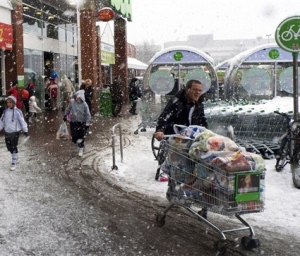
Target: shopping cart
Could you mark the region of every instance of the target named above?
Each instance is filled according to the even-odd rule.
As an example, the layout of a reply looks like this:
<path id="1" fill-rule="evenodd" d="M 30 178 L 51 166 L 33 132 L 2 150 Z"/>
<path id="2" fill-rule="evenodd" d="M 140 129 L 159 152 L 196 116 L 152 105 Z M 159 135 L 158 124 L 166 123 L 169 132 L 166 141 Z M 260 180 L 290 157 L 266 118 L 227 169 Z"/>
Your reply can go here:
<path id="1" fill-rule="evenodd" d="M 171 142 L 163 139 L 160 146 L 159 160 L 161 164 L 160 168 L 169 175 L 169 181 L 167 195 L 169 202 L 165 209 L 156 215 L 156 223 L 158 227 L 164 226 L 167 212 L 175 206 L 182 207 L 197 217 L 201 221 L 206 224 L 218 233 L 221 238 L 216 244 L 218 255 L 224 255 L 227 249 L 225 233 L 248 230 L 250 235 L 242 237 L 241 242 L 245 249 L 250 250 L 260 246 L 260 241 L 256 238 L 253 230 L 249 223 L 244 220 L 241 216 L 243 214 L 262 212 L 264 208 L 264 195 L 265 187 L 264 183 L 265 173 L 265 169 L 259 171 L 255 170 L 244 172 L 239 171 L 231 172 L 222 168 L 218 164 L 195 159 L 188 154 L 188 147 L 180 149 L 169 144 Z M 208 211 L 227 216 L 234 216 L 241 222 L 241 226 L 232 229 L 222 230 L 207 219 L 207 215 Z M 242 186 L 247 179 L 252 179 L 252 184 L 247 188 Z"/>
<path id="2" fill-rule="evenodd" d="M 159 115 L 160 115 L 170 99 L 171 99 L 175 96 L 171 95 L 154 95 L 154 94 L 149 97 L 149 95 L 144 94 L 142 98 L 143 99 L 138 100 L 137 103 L 137 108 L 142 117 L 142 121 L 138 126 L 138 127 L 134 132 L 134 134 L 138 134 L 139 128 L 141 132 L 145 132 L 147 127 L 152 128 L 156 127 L 157 122 Z"/>

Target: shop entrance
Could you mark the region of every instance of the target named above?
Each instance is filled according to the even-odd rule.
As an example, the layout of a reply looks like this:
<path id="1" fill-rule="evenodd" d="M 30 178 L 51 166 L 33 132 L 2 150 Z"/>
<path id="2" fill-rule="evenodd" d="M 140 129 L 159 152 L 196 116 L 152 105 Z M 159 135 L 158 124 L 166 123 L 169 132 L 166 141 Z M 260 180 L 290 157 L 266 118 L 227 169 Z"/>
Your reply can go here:
<path id="1" fill-rule="evenodd" d="M 52 52 L 44 52 L 44 75 L 49 78 L 51 76 L 51 72 L 52 72 L 54 67 L 53 62 L 53 56 L 54 56 Z"/>

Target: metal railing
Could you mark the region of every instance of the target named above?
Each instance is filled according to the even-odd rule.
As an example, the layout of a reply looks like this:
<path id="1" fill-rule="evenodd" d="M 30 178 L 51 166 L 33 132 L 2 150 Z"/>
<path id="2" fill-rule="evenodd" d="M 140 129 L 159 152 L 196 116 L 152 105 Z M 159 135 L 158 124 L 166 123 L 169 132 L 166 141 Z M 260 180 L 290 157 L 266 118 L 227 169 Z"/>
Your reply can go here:
<path id="1" fill-rule="evenodd" d="M 115 125 L 114 125 L 111 130 L 112 130 L 112 149 L 113 163 L 112 170 L 118 170 L 118 168 L 116 164 L 115 163 L 115 157 L 116 153 L 115 148 L 115 136 L 116 138 L 115 129 L 118 128 L 119 128 L 119 132 L 120 146 L 121 162 L 123 162 L 123 144 L 122 139 L 121 124 L 119 123 Z"/>

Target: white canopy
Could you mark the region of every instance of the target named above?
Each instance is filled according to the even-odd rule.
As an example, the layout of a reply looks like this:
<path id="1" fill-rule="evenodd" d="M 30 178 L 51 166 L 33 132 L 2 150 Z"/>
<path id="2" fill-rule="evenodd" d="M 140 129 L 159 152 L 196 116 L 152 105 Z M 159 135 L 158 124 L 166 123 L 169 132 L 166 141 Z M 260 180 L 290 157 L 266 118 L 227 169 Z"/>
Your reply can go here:
<path id="1" fill-rule="evenodd" d="M 0 3 L 0 7 L 2 7 L 8 9 L 13 10 L 13 8 L 11 2 L 12 1 L 5 0 L 1 0 Z"/>
<path id="2" fill-rule="evenodd" d="M 148 65 L 134 58 L 130 57 L 128 57 L 128 68 L 131 69 L 146 70 L 148 66 Z"/>

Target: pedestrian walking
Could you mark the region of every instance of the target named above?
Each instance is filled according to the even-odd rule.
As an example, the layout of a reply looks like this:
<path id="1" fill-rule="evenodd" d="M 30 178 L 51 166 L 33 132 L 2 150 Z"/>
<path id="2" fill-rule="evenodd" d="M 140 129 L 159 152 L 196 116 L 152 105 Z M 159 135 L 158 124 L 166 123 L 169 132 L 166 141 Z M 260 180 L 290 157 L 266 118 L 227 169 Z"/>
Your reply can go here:
<path id="1" fill-rule="evenodd" d="M 47 89 L 49 97 L 51 108 L 51 110 L 55 111 L 56 109 L 57 111 L 57 101 L 58 91 L 58 87 L 56 82 L 54 78 L 50 78 L 50 84 L 49 84 Z"/>
<path id="2" fill-rule="evenodd" d="M 25 118 L 27 122 L 29 119 L 29 101 L 30 97 L 34 95 L 34 84 L 35 83 L 31 82 L 22 90 L 22 96 L 23 104 L 25 108 Z"/>
<path id="3" fill-rule="evenodd" d="M 92 108 L 92 101 L 94 92 L 92 84 L 92 80 L 90 79 L 86 79 L 84 80 L 85 86 L 85 92 L 84 94 L 86 103 L 87 103 L 91 114 L 93 113 Z"/>
<path id="4" fill-rule="evenodd" d="M 22 107 L 22 103 L 20 95 L 17 88 L 18 82 L 19 81 L 14 81 L 9 85 L 11 85 L 11 89 L 8 92 L 9 97 L 11 95 L 15 97 L 16 99 L 16 107 L 19 109 L 23 108 Z"/>
<path id="5" fill-rule="evenodd" d="M 10 171 L 14 171 L 16 168 L 18 157 L 18 146 L 19 136 L 22 129 L 25 136 L 28 137 L 28 127 L 25 121 L 21 110 L 16 107 L 17 99 L 11 95 L 6 100 L 7 107 L 4 111 L 1 117 L 0 122 L 0 132 L 3 128 L 5 132 L 5 141 L 7 149 L 11 154 L 12 159 L 11 164 Z"/>
<path id="6" fill-rule="evenodd" d="M 63 101 L 63 111 L 65 110 L 69 103 L 73 94 L 75 93 L 75 89 L 70 79 L 65 75 L 64 76 L 62 82 Z"/>
<path id="7" fill-rule="evenodd" d="M 129 111 L 132 115 L 137 115 L 136 110 L 137 103 L 138 97 L 139 99 L 142 95 L 142 92 L 140 87 L 138 83 L 138 79 L 136 78 L 132 78 L 130 83 L 129 86 L 129 98 L 131 102 L 131 107 Z"/>
<path id="8" fill-rule="evenodd" d="M 29 123 L 32 123 L 39 120 L 37 118 L 37 113 L 41 113 L 42 112 L 41 108 L 39 108 L 37 104 L 37 100 L 36 96 L 32 95 L 29 100 Z"/>
<path id="9" fill-rule="evenodd" d="M 112 102 L 112 113 L 114 117 L 121 116 L 119 115 L 122 109 L 123 103 L 123 84 L 121 81 L 120 77 L 116 76 L 115 78 L 114 76 L 113 82 L 110 87 L 111 96 Z"/>
<path id="10" fill-rule="evenodd" d="M 86 81 L 82 80 L 82 84 L 80 85 L 79 90 L 85 90 L 86 87 L 85 82 Z"/>
<path id="11" fill-rule="evenodd" d="M 68 118 L 68 115 L 70 115 L 70 131 L 72 139 L 72 142 L 77 145 L 78 151 L 78 155 L 81 156 L 83 155 L 84 145 L 84 141 L 85 131 L 88 130 L 91 120 L 91 116 L 88 105 L 85 101 L 84 94 L 84 90 L 80 90 L 75 93 L 74 97 L 70 102 L 67 108 L 64 113 L 64 118 L 62 119 L 66 122 Z"/>

